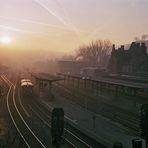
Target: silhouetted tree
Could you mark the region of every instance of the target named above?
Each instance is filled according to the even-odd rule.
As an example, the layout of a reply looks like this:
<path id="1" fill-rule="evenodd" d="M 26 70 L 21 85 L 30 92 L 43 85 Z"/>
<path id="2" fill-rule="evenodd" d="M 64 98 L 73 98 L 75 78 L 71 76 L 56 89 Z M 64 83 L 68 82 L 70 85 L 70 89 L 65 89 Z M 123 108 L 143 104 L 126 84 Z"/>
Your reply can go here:
<path id="1" fill-rule="evenodd" d="M 94 66 L 106 66 L 108 61 L 112 45 L 111 41 L 107 40 L 94 40 L 96 41 L 92 41 L 87 45 L 83 45 L 78 48 L 78 50 L 76 50 L 76 56 L 77 58 L 82 57 L 82 58 L 84 61 L 88 61 Z"/>

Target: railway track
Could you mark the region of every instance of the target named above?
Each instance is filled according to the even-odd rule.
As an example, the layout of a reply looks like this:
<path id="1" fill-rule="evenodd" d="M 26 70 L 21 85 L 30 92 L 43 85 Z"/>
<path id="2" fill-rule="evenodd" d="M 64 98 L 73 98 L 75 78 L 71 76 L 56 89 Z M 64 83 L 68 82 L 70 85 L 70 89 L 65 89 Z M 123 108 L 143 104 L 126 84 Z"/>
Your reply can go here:
<path id="1" fill-rule="evenodd" d="M 67 120 L 68 117 L 65 116 L 65 121 L 66 121 L 65 125 L 64 132 L 63 140 L 71 146 L 71 147 L 76 148 L 97 148 L 95 147 L 100 148 L 104 148 L 106 147 L 100 144 L 94 140 L 87 136 L 79 130 L 74 127 L 70 124 L 69 123 Z M 31 108 L 34 114 L 40 118 L 44 124 L 46 126 L 50 129 L 51 128 L 50 121 L 51 123 L 50 110 L 52 110 L 52 106 L 49 110 L 49 108 L 45 108 L 45 105 L 41 104 L 41 102 L 35 101 L 34 101 L 30 104 L 32 104 Z M 36 103 L 37 102 L 39 103 Z"/>
<path id="2" fill-rule="evenodd" d="M 100 114 L 104 116 L 113 120 L 114 121 L 118 122 L 126 127 L 131 130 L 134 134 L 139 135 L 140 135 L 140 130 L 139 132 L 140 127 L 139 126 L 140 120 L 140 116 L 132 113 L 130 112 L 113 105 L 99 100 L 97 99 L 95 99 L 95 97 L 91 95 L 91 96 L 86 93 L 88 92 L 83 93 L 83 91 L 78 91 L 74 93 L 73 94 L 73 89 L 71 87 L 67 87 L 61 84 L 56 84 L 55 87 L 61 95 L 74 101 L 76 99 L 73 98 L 77 98 L 76 100 L 79 100 L 79 102 L 76 102 L 80 104 L 80 105 L 85 104 L 83 103 L 81 104 L 80 101 L 81 99 L 77 99 L 79 98 L 87 98 L 87 104 L 89 104 L 88 108 L 95 112 Z M 99 111 L 94 110 L 95 106 L 98 110 Z M 93 107 L 93 108 L 91 107 L 92 105 Z M 75 93 L 75 97 L 74 95 Z"/>
<path id="3" fill-rule="evenodd" d="M 9 81 L 5 76 L 2 76 L 2 79 L 8 84 L 9 88 L 9 90 L 7 94 L 7 108 L 12 121 L 17 131 L 21 137 L 24 142 L 24 145 L 29 148 L 46 148 L 46 147 L 40 140 L 32 130 L 25 120 L 19 109 L 20 107 L 16 106 L 19 105 L 15 102 L 17 101 L 15 95 L 16 87 L 16 83 L 14 84 Z"/>
<path id="4" fill-rule="evenodd" d="M 16 83 L 14 84 L 9 81 L 6 77 L 3 77 L 3 79 L 9 86 L 9 90 L 7 96 L 7 105 L 8 111 L 13 122 L 19 134 L 23 140 L 25 145 L 29 148 L 34 147 L 40 148 L 41 147 L 46 147 L 39 139 L 31 129 L 31 128 L 23 115 L 22 110 L 23 110 L 21 106 L 19 106 L 19 103 L 17 103 L 15 91 L 16 91 Z M 66 128 L 65 127 L 64 132 L 65 130 L 63 138 L 66 143 L 68 143 L 69 146 L 67 147 L 77 148 L 81 147 L 82 148 L 92 148 L 94 147 L 88 144 L 84 141 L 84 138 L 82 139 L 78 137 L 78 134 L 75 135 L 72 131 L 70 131 Z M 50 118 L 49 114 L 49 110 L 45 109 L 45 106 L 42 105 L 37 102 L 37 104 L 34 100 L 32 103 L 33 104 L 31 107 L 32 113 L 35 114 L 43 123 L 45 127 L 46 125 L 49 129 L 51 128 L 50 123 L 51 118 Z M 103 147 L 98 146 L 101 148 Z M 81 136 L 80 134 L 79 136 Z M 67 124 L 68 126 L 68 123 Z"/>
<path id="5" fill-rule="evenodd" d="M 2 78 L 6 80 L 5 81 L 9 86 L 9 91 L 7 95 L 7 105 L 9 113 L 14 124 L 18 132 L 22 138 L 26 147 L 47 147 L 49 146 L 41 145 L 45 142 L 40 138 L 39 138 L 40 136 L 36 134 L 34 130 L 32 131 L 28 121 L 26 121 L 26 117 L 23 115 L 21 107 L 17 102 L 16 97 L 17 97 L 15 93 L 16 88 L 16 84 L 11 83 L 10 81 L 5 78 Z M 64 135 L 63 137 L 64 143 L 67 143 L 68 147 L 77 148 L 81 147 L 82 148 L 104 148 L 105 146 L 99 144 L 94 140 L 89 137 L 73 126 L 70 123 L 65 116 L 66 125 L 64 131 Z M 50 113 L 53 107 L 48 107 L 44 104 L 43 104 L 38 100 L 30 100 L 33 102 L 29 102 L 31 111 L 33 116 L 36 116 L 49 131 L 50 129 L 50 120 L 51 122 Z M 120 110 L 118 116 L 116 113 L 116 119 L 123 123 L 125 122 L 124 126 L 125 125 L 134 127 L 133 129 L 133 130 L 137 130 L 137 126 L 136 122 L 134 126 L 133 126 L 133 121 L 134 123 L 136 119 L 124 114 L 125 113 Z M 107 113 L 109 118 L 114 118 L 114 116 L 112 116 L 112 112 L 116 112 L 118 108 L 114 108 L 114 106 L 110 105 L 109 104 L 107 108 L 105 103 L 101 102 L 100 107 L 106 108 L 105 110 L 101 109 L 101 113 L 103 116 L 107 116 Z M 73 93 L 71 89 L 67 89 L 67 88 L 61 85 L 58 89 L 61 90 L 61 88 L 63 93 L 68 97 L 72 97 Z M 82 95 L 80 96 L 84 97 L 84 94 L 77 93 L 77 96 Z M 127 118 L 131 120 L 127 121 L 126 120 Z M 24 119 L 25 123 L 21 120 Z M 93 102 L 87 102 L 91 104 Z M 26 124 L 27 125 L 29 126 L 27 128 Z M 37 139 L 40 139 L 39 142 Z M 122 117 L 125 116 L 124 118 Z M 32 132 L 29 131 L 31 130 Z"/>

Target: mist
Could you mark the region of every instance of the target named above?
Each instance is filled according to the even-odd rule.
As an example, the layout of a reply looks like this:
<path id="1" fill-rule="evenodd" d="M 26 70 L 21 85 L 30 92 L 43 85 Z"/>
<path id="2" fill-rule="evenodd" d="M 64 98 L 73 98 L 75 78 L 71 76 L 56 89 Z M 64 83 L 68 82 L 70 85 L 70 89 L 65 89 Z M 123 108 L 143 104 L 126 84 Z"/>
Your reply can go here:
<path id="1" fill-rule="evenodd" d="M 7 65 L 16 69 L 24 69 L 28 68 L 33 71 L 48 72 L 55 72 L 54 68 L 56 61 L 62 57 L 65 53 L 59 52 L 50 51 L 46 49 L 37 50 L 25 49 L 27 50 L 15 49 L 1 48 L 0 59 L 0 63 L 3 64 Z"/>

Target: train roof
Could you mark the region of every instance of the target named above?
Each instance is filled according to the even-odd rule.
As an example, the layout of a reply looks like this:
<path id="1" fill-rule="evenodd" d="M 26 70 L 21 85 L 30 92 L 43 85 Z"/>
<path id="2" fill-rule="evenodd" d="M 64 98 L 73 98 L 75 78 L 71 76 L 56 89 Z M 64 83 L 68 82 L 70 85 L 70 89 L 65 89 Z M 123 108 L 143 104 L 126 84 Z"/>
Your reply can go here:
<path id="1" fill-rule="evenodd" d="M 21 86 L 29 86 L 27 87 L 32 86 L 34 85 L 30 82 L 23 82 L 22 81 Z"/>
<path id="2" fill-rule="evenodd" d="M 25 79 L 25 78 L 20 81 L 22 82 L 29 81 L 30 83 L 30 79 Z"/>
<path id="3" fill-rule="evenodd" d="M 23 79 L 22 78 L 21 83 L 28 82 L 32 82 L 28 79 Z"/>
<path id="4" fill-rule="evenodd" d="M 22 83 L 26 81 L 25 79 L 22 79 L 21 82 Z"/>

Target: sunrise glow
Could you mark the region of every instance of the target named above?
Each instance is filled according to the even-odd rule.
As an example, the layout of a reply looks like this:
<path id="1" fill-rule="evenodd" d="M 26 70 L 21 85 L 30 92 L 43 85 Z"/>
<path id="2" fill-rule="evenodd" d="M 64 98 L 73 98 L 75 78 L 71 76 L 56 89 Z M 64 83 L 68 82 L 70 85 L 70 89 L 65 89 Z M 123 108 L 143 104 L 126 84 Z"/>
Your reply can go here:
<path id="1" fill-rule="evenodd" d="M 0 42 L 3 44 L 10 44 L 12 42 L 12 38 L 7 36 L 2 36 L 4 37 L 0 37 Z"/>

